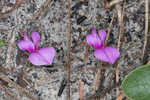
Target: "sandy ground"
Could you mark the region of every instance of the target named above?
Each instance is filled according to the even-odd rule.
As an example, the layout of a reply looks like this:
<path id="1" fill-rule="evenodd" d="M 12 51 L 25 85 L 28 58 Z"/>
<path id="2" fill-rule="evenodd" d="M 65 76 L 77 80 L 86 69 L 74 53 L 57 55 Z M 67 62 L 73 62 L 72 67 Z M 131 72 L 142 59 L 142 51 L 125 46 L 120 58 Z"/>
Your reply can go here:
<path id="1" fill-rule="evenodd" d="M 65 66 L 67 45 L 67 29 L 68 17 L 67 0 L 52 0 L 50 4 L 44 10 L 35 21 L 29 21 L 46 0 L 24 0 L 20 7 L 12 12 L 6 17 L 0 19 L 0 40 L 5 41 L 5 45 L 0 48 L 0 68 L 9 66 L 14 70 L 4 72 L 0 71 L 2 73 L 3 73 L 12 80 L 29 92 L 33 96 L 41 100 L 66 100 L 67 95 L 66 92 L 66 87 L 61 96 L 58 96 L 58 92 L 63 81 L 66 77 L 66 70 Z M 107 31 L 108 28 L 113 15 L 114 13 L 114 20 L 112 26 L 112 31 L 110 32 L 110 36 L 107 42 L 109 46 L 117 47 L 119 23 L 118 22 L 117 12 L 114 6 L 105 10 L 102 6 L 102 0 L 86 0 L 83 4 L 79 4 L 80 0 L 71 0 L 71 66 L 71 100 L 79 100 L 79 79 L 84 83 L 83 92 L 84 99 L 87 99 L 93 92 L 94 82 L 96 74 L 98 70 L 98 61 L 93 55 L 93 48 L 91 47 L 89 48 L 86 66 L 84 66 L 83 60 L 85 51 L 86 45 L 85 37 L 87 33 L 90 33 L 92 26 L 95 26 L 97 30 L 99 29 L 103 29 Z M 116 96 L 116 88 L 119 88 L 121 82 L 126 75 L 136 67 L 143 64 L 142 57 L 142 52 L 144 40 L 144 15 L 145 13 L 144 0 L 126 0 L 125 10 L 124 15 L 124 32 L 121 33 L 121 43 L 120 52 L 121 56 L 118 62 L 119 76 L 119 84 L 115 86 L 115 75 L 111 81 L 112 74 L 115 70 L 112 65 L 106 63 L 105 79 L 103 85 L 103 91 L 107 92 L 103 93 L 102 100 L 115 100 Z M 20 51 L 17 46 L 17 42 L 23 39 L 22 34 L 23 31 L 27 31 L 28 35 L 35 31 L 39 33 L 41 37 L 41 40 L 39 44 L 39 47 L 53 46 L 56 51 L 56 55 L 54 59 L 53 64 L 49 66 L 42 66 L 38 67 L 31 64 L 27 59 L 29 54 L 26 52 Z M 22 100 L 30 100 L 27 96 L 23 94 L 18 92 L 15 88 L 8 83 L 4 83 L 1 79 L 0 83 L 19 98 Z M 1 12 L 4 12 L 12 8 L 16 0 L 0 0 Z M 9 97 L 0 87 L 0 100 L 11 100 L 15 99 L 9 95 Z M 81 67 L 85 67 L 85 72 L 81 73 Z M 123 3 L 122 2 L 118 4 L 122 7 Z M 28 84 L 23 80 L 23 79 L 27 80 Z M 148 57 L 149 51 L 146 51 Z M 149 57 L 144 60 L 148 61 Z"/>

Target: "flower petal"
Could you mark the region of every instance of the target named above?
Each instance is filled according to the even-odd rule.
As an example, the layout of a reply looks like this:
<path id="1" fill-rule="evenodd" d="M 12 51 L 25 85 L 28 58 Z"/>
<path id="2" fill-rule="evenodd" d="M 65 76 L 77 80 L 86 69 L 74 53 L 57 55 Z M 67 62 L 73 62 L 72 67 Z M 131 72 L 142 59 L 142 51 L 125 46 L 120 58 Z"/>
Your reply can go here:
<path id="1" fill-rule="evenodd" d="M 37 47 L 37 45 L 40 40 L 40 35 L 36 32 L 32 32 L 32 39 L 35 46 Z"/>
<path id="2" fill-rule="evenodd" d="M 34 46 L 32 42 L 33 41 L 27 40 L 29 41 L 25 40 L 27 41 L 19 41 L 17 44 L 18 46 L 22 51 L 27 50 L 30 52 L 30 53 L 34 51 Z"/>
<path id="3" fill-rule="evenodd" d="M 26 32 L 23 33 L 24 37 L 24 41 L 31 41 L 27 35 Z"/>
<path id="4" fill-rule="evenodd" d="M 89 34 L 85 36 L 87 37 L 86 38 L 88 45 L 93 46 L 96 48 L 99 48 L 101 43 L 100 44 L 100 39 L 97 34 L 92 35 L 94 34 Z"/>
<path id="5" fill-rule="evenodd" d="M 42 55 L 38 54 L 40 53 L 34 52 L 30 54 L 28 60 L 29 58 L 29 61 L 34 65 L 38 65 L 36 66 L 41 65 L 47 65 L 49 63 L 43 59 L 44 58 L 40 56 Z"/>
<path id="6" fill-rule="evenodd" d="M 103 44 L 106 37 L 106 32 L 104 30 L 100 30 L 99 29 L 98 34 L 100 38 L 100 44 L 101 42 L 100 46 L 103 47 Z"/>
<path id="7" fill-rule="evenodd" d="M 109 62 L 110 64 L 114 64 L 117 59 L 120 55 L 120 52 L 115 48 L 110 47 L 106 46 L 104 48 L 96 49 L 94 52 L 94 56 L 100 60 L 105 62 Z"/>
<path id="8" fill-rule="evenodd" d="M 93 26 L 92 28 L 92 34 L 95 35 L 97 34 L 96 30 Z"/>
<path id="9" fill-rule="evenodd" d="M 106 32 L 103 30 L 99 30 L 97 35 L 96 30 L 93 26 L 92 30 L 92 34 L 86 36 L 86 38 L 88 45 L 93 46 L 98 49 L 99 47 L 100 49 L 103 45 L 104 41 L 106 37 Z"/>
<path id="10" fill-rule="evenodd" d="M 55 51 L 53 47 L 49 47 L 45 48 L 42 48 L 40 49 L 36 52 L 30 54 L 29 56 L 29 60 L 32 64 L 37 65 L 46 65 L 51 64 L 55 55 Z"/>

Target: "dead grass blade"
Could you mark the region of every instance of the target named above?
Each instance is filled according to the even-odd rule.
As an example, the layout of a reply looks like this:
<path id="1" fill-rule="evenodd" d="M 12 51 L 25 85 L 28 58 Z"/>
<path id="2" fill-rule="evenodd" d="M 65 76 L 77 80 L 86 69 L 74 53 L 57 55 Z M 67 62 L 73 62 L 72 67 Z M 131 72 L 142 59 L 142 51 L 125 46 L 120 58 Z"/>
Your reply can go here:
<path id="1" fill-rule="evenodd" d="M 9 35 L 12 35 L 12 39 L 11 37 L 10 42 L 8 46 L 6 57 L 6 64 L 5 68 L 9 71 L 12 70 L 12 67 L 10 67 L 11 57 L 14 47 L 15 42 L 16 34 L 14 31 L 15 27 L 11 33 L 13 33 Z"/>
<path id="2" fill-rule="evenodd" d="M 142 56 L 144 59 L 144 56 L 147 44 L 148 31 L 148 27 L 149 19 L 148 21 L 149 15 L 149 0 L 145 0 L 145 33 L 144 40 L 145 38 L 144 43 Z"/>

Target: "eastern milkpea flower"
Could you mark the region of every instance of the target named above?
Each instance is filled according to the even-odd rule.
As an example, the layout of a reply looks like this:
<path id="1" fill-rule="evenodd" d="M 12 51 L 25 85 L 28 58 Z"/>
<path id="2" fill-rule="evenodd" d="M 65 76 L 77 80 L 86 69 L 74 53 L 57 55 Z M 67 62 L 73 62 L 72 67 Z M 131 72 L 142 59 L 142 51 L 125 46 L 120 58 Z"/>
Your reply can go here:
<path id="1" fill-rule="evenodd" d="M 108 46 L 104 46 L 104 41 L 106 37 L 106 32 L 103 30 L 99 30 L 98 33 L 98 35 L 95 28 L 93 26 L 92 31 L 92 33 L 87 35 L 86 38 L 87 42 L 89 46 L 93 46 L 96 50 L 94 52 L 94 56 L 98 59 L 102 61 L 107 62 L 111 64 L 114 64 L 117 59 L 120 55 L 120 52 L 115 48 Z"/>
<path id="2" fill-rule="evenodd" d="M 40 35 L 36 32 L 32 32 L 32 40 L 34 41 L 31 41 L 29 37 L 28 37 L 26 33 L 24 33 L 24 40 L 19 41 L 17 44 L 19 48 L 23 51 L 27 50 L 30 54 L 28 60 L 29 58 L 29 60 L 32 64 L 40 66 L 38 65 L 47 65 L 52 64 L 53 59 L 55 55 L 55 49 L 52 47 L 42 48 L 38 48 L 38 44 L 40 40 Z"/>

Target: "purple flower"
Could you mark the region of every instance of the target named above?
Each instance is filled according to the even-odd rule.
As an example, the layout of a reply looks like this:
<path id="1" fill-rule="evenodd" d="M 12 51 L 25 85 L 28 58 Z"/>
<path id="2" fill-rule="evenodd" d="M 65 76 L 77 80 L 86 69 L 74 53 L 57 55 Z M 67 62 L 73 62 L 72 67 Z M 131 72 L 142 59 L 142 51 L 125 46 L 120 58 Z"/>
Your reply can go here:
<path id="1" fill-rule="evenodd" d="M 17 44 L 19 48 L 23 51 L 27 50 L 27 51 L 31 53 L 29 56 L 29 58 L 28 58 L 31 63 L 35 65 L 45 65 L 52 64 L 53 59 L 55 55 L 55 49 L 52 47 L 42 48 L 38 49 L 38 44 L 40 40 L 40 37 L 38 33 L 36 32 L 32 32 L 32 39 L 33 41 L 30 40 L 26 33 L 24 33 L 24 40 L 19 41 Z"/>
<path id="2" fill-rule="evenodd" d="M 115 48 L 108 46 L 104 46 L 104 41 L 106 37 L 106 32 L 103 30 L 99 30 L 98 33 L 98 35 L 95 28 L 93 26 L 92 31 L 92 33 L 87 35 L 86 38 L 87 42 L 89 46 L 92 46 L 97 49 L 94 51 L 94 56 L 100 60 L 105 62 L 109 62 L 110 64 L 114 64 L 117 59 L 120 55 L 120 52 Z"/>

